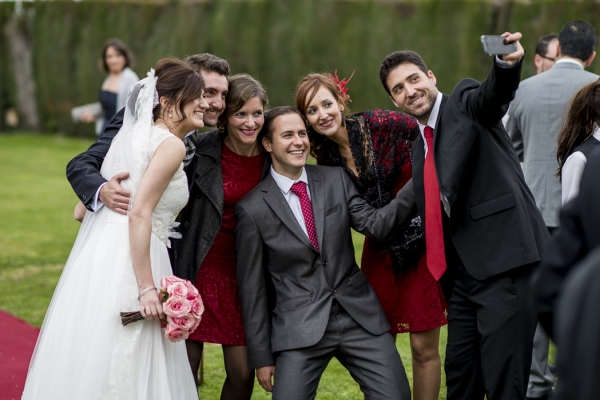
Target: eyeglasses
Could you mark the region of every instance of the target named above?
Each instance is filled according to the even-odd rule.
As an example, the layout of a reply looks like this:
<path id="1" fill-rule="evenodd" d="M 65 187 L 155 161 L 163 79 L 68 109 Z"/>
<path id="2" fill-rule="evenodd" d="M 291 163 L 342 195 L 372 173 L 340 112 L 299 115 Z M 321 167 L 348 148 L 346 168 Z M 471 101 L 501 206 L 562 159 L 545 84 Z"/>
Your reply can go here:
<path id="1" fill-rule="evenodd" d="M 540 56 L 540 57 L 548 60 L 554 62 L 556 61 L 556 58 L 553 58 L 537 54 Z"/>

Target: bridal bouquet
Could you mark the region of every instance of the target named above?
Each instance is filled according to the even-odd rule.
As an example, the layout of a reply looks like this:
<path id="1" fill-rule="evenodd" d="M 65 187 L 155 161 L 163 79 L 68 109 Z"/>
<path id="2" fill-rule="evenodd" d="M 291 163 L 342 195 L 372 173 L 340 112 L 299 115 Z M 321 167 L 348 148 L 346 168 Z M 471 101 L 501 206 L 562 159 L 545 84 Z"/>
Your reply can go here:
<path id="1" fill-rule="evenodd" d="M 165 333 L 165 337 L 172 342 L 175 342 L 187 339 L 190 333 L 195 330 L 200 322 L 204 307 L 200 294 L 197 290 L 189 281 L 172 276 L 165 276 L 160 283 L 161 287 L 160 292 L 161 300 L 163 304 L 163 311 L 166 316 L 166 320 L 162 321 L 162 326 L 166 328 Z M 134 312 L 120 312 L 123 326 L 144 319 L 139 311 Z"/>

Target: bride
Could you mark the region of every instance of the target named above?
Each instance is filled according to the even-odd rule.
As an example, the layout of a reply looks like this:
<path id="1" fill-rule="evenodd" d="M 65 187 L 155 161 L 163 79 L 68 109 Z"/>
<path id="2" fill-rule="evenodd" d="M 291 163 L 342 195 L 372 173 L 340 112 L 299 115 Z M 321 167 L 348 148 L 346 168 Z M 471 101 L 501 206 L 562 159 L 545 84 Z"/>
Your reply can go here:
<path id="1" fill-rule="evenodd" d="M 185 148 L 182 140 L 189 131 L 203 126 L 203 114 L 208 105 L 203 98 L 204 83 L 200 75 L 182 61 L 172 58 L 159 60 L 155 73 L 152 69 L 146 78 L 135 85 L 127 101 L 123 126 L 113 141 L 102 167 L 101 173 L 107 180 L 117 172 L 128 171 L 131 177 L 122 182 L 132 193 L 128 216 L 120 215 L 105 207 L 94 213 L 87 213 L 49 306 L 33 356 L 22 399 L 157 399 L 164 400 L 197 399 L 197 391 L 187 358 L 184 342 L 171 343 L 165 337 L 159 321 L 163 316 L 162 307 L 156 288 L 161 278 L 172 273 L 166 247 L 170 245 L 169 236 L 176 215 L 187 202 L 188 188 L 182 164 Z M 123 327 L 120 320 L 120 311 L 140 311 L 146 319 Z M 76 214 L 85 208 L 78 204 Z"/>

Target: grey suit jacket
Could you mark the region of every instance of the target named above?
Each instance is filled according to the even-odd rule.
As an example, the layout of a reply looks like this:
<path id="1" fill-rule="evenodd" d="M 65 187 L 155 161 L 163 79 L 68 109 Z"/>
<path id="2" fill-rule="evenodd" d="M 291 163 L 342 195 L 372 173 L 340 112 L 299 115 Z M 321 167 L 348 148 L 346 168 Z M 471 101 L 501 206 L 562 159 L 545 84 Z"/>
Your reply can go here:
<path id="1" fill-rule="evenodd" d="M 334 297 L 362 327 L 374 335 L 380 335 L 388 331 L 390 327 L 377 297 L 356 263 L 350 228 L 379 240 L 384 240 L 392 236 L 405 221 L 409 220 L 414 210 L 414 192 L 411 183 L 407 184 L 389 205 L 380 209 L 372 208 L 359 194 L 342 168 L 306 165 L 320 252 L 314 248 L 294 216 L 278 185 L 270 174 L 236 205 L 236 218 L 237 278 L 249 355 L 249 369 L 274 364 L 272 352 L 308 347 L 317 343 L 323 336 L 329 317 L 332 301 Z M 275 306 L 270 319 L 267 303 L 265 274 L 271 278 L 275 293 Z"/>
<path id="2" fill-rule="evenodd" d="M 524 162 L 523 169 L 526 182 L 533 195 L 547 227 L 557 227 L 559 223 L 558 213 L 561 206 L 561 185 L 555 174 L 558 168 L 557 155 L 557 136 L 567 112 L 572 97 L 581 87 L 598 79 L 598 75 L 586 71 L 580 66 L 570 62 L 556 64 L 550 70 L 527 79 L 520 83 L 515 99 L 511 102 L 506 128 L 520 159 Z"/>

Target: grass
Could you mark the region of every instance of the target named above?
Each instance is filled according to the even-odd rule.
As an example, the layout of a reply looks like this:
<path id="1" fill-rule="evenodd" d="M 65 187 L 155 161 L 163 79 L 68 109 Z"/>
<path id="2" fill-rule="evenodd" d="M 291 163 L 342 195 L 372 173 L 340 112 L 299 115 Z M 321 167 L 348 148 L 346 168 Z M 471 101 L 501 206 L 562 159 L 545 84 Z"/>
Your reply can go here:
<path id="1" fill-rule="evenodd" d="M 0 135 L 0 218 L 0 304 L 2 309 L 27 321 L 34 326 L 40 326 L 57 282 L 79 228 L 72 215 L 73 208 L 78 201 L 65 177 L 65 166 L 72 157 L 86 149 L 92 141 L 24 134 Z M 363 399 L 358 386 L 343 367 L 334 359 L 321 378 L 317 399 Z M 218 399 L 225 376 L 220 345 L 207 344 L 205 348 L 204 383 L 199 390 L 202 399 Z M 407 334 L 398 336 L 397 345 L 410 382 L 412 378 L 409 339 Z M 253 399 L 267 399 L 271 397 L 256 383 Z M 356 256 L 362 252 L 362 236 L 354 232 Z M 440 349 L 443 359 L 447 332 L 443 328 Z M 445 398 L 445 388 L 443 384 L 439 399 Z"/>

